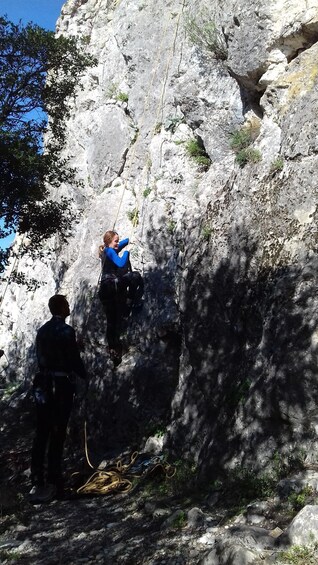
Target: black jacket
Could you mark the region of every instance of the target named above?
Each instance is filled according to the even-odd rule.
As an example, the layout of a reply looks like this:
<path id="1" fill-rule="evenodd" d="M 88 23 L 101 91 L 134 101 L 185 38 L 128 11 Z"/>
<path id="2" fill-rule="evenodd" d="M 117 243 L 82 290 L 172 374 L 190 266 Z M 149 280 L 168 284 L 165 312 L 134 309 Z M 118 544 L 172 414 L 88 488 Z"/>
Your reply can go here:
<path id="1" fill-rule="evenodd" d="M 36 352 L 40 370 L 48 370 L 54 372 L 64 372 L 68 374 L 74 373 L 80 377 L 86 379 L 87 375 L 85 367 L 81 358 L 76 340 L 75 331 L 70 325 L 66 324 L 63 318 L 54 315 L 50 320 L 43 325 L 38 331 L 36 339 Z"/>

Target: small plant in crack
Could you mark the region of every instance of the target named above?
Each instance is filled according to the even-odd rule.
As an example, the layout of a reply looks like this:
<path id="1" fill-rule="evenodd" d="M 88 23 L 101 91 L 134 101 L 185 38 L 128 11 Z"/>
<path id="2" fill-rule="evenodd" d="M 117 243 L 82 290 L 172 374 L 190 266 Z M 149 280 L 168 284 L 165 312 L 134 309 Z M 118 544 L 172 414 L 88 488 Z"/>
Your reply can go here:
<path id="1" fill-rule="evenodd" d="M 206 224 L 202 227 L 201 234 L 201 236 L 204 241 L 209 241 L 211 237 L 213 232 L 213 228 L 210 225 Z"/>
<path id="2" fill-rule="evenodd" d="M 288 500 L 289 503 L 293 510 L 298 511 L 302 508 L 307 504 L 312 502 L 312 498 L 314 493 L 312 488 L 308 486 L 306 486 L 299 492 L 294 492 L 289 495 Z"/>
<path id="3" fill-rule="evenodd" d="M 118 91 L 118 84 L 116 83 L 110 83 L 109 87 L 108 88 L 106 93 L 107 97 L 111 98 L 115 98 Z"/>
<path id="4" fill-rule="evenodd" d="M 167 232 L 171 235 L 173 235 L 175 233 L 176 227 L 176 221 L 175 223 L 172 219 L 168 224 L 167 227 Z"/>
<path id="5" fill-rule="evenodd" d="M 159 134 L 161 132 L 162 124 L 163 123 L 159 122 L 155 124 L 154 129 L 154 134 Z"/>
<path id="6" fill-rule="evenodd" d="M 242 128 L 234 131 L 231 135 L 231 139 L 230 143 L 231 147 L 236 154 L 236 160 L 239 165 L 243 168 L 247 163 L 252 163 L 254 164 L 258 162 L 263 158 L 260 151 L 251 147 L 253 141 L 253 137 L 251 128 Z"/>
<path id="7" fill-rule="evenodd" d="M 176 516 L 172 523 L 172 526 L 177 529 L 180 529 L 185 527 L 187 523 L 187 519 L 186 515 L 184 511 L 180 510 Z"/>
<path id="8" fill-rule="evenodd" d="M 201 139 L 199 138 L 192 138 L 185 143 L 185 149 L 188 154 L 196 163 L 202 170 L 208 170 L 211 164 L 211 160 L 207 154 Z"/>
<path id="9" fill-rule="evenodd" d="M 249 129 L 242 128 L 232 132 L 231 137 L 231 141 L 230 143 L 231 147 L 236 153 L 248 147 L 252 142 L 252 138 Z"/>
<path id="10" fill-rule="evenodd" d="M 132 137 L 131 141 L 131 145 L 133 145 L 137 141 L 139 133 L 139 130 L 135 130 L 134 136 Z"/>
<path id="11" fill-rule="evenodd" d="M 134 209 L 126 213 L 128 218 L 132 223 L 133 227 L 137 227 L 137 226 L 139 222 L 139 212 L 137 208 L 134 208 Z"/>
<path id="12" fill-rule="evenodd" d="M 118 83 L 111 83 L 108 88 L 107 93 L 107 97 L 114 99 L 119 102 L 128 102 L 128 94 L 124 92 L 119 89 Z"/>
<path id="13" fill-rule="evenodd" d="M 207 11 L 202 11 L 193 16 L 189 14 L 185 22 L 185 30 L 190 42 L 197 46 L 202 50 L 214 56 L 218 60 L 225 61 L 228 55 L 226 41 L 223 33 L 219 30 Z"/>
<path id="14" fill-rule="evenodd" d="M 172 116 L 168 116 L 164 124 L 164 127 L 166 131 L 170 131 L 173 135 L 179 125 L 185 122 L 184 117 L 182 116 L 178 116 L 174 117 Z"/>
<path id="15" fill-rule="evenodd" d="M 116 96 L 116 100 L 119 101 L 124 102 L 128 102 L 128 100 L 129 98 L 127 93 L 120 91 L 119 91 Z"/>
<path id="16" fill-rule="evenodd" d="M 276 174 L 278 172 L 282 171 L 284 166 L 284 161 L 282 157 L 276 157 L 278 158 L 274 160 L 271 165 L 270 171 L 272 174 Z"/>
<path id="17" fill-rule="evenodd" d="M 152 189 L 150 189 L 152 188 L 148 186 L 144 189 L 143 194 L 144 198 L 147 198 L 150 194 Z"/>
<path id="18" fill-rule="evenodd" d="M 236 160 L 240 166 L 241 167 L 243 168 L 247 163 L 257 164 L 262 158 L 261 152 L 259 150 L 249 147 L 247 148 L 242 150 L 238 152 L 236 156 Z"/>

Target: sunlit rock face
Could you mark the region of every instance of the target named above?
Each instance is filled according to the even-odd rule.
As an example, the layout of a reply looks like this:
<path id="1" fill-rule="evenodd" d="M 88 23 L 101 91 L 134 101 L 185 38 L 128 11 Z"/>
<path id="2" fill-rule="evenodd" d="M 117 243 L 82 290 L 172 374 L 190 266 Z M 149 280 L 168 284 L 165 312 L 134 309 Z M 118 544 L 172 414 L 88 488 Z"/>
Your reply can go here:
<path id="1" fill-rule="evenodd" d="M 142 440 L 157 429 L 165 430 L 165 446 L 173 453 L 197 461 L 204 475 L 237 463 L 265 467 L 276 453 L 297 455 L 302 448 L 314 458 L 318 420 L 317 355 L 317 221 L 318 9 L 315 1 L 237 1 L 119 0 L 68 0 L 57 23 L 57 33 L 82 36 L 87 50 L 97 57 L 97 65 L 86 73 L 68 119 L 66 153 L 77 170 L 82 187 L 62 186 L 62 193 L 72 197 L 79 219 L 67 244 L 56 239 L 44 244 L 45 260 L 21 259 L 17 269 L 44 284 L 32 292 L 10 283 L 2 304 L 2 344 L 10 361 L 10 377 L 28 378 L 34 366 L 33 342 L 37 328 L 48 317 L 47 300 L 55 291 L 67 294 L 72 308 L 71 321 L 83 341 L 84 354 L 91 377 L 88 410 L 96 439 L 103 448 L 134 443 L 142 448 Z M 96 293 L 100 269 L 97 250 L 105 230 L 113 227 L 123 236 L 132 238 L 131 262 L 145 277 L 145 302 L 143 310 L 129 319 L 123 330 L 124 359 L 115 372 L 107 352 L 104 317 Z"/>

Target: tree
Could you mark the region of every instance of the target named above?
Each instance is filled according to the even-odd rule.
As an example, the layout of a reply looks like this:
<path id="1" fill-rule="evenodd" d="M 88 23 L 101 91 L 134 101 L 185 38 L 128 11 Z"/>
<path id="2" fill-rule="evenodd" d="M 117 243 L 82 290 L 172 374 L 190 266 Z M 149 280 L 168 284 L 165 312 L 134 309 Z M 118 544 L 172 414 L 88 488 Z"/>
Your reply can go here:
<path id="1" fill-rule="evenodd" d="M 29 241 L 28 249 L 38 253 L 43 239 L 57 233 L 66 238 L 73 218 L 70 201 L 58 194 L 61 183 L 76 183 L 76 171 L 70 167 L 67 159 L 61 157 L 61 150 L 65 144 L 65 120 L 70 114 L 70 102 L 76 94 L 80 78 L 86 68 L 95 64 L 95 60 L 89 55 L 85 54 L 82 47 L 75 38 L 57 37 L 53 33 L 31 23 L 25 26 L 13 24 L 6 17 L 0 17 L 0 217 L 2 221 L 0 228 L 0 239 L 13 232 L 26 233 Z M 7 263 L 9 250 L 0 250 L 0 273 L 4 270 Z M 55 187 L 58 199 L 50 198 L 49 187 Z"/>

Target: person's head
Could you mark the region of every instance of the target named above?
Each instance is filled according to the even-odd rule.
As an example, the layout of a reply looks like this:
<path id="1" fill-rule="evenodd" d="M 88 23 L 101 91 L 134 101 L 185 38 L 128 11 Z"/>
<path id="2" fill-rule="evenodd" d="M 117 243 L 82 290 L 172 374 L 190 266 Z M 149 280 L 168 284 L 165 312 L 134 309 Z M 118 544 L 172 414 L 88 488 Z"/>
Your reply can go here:
<path id="1" fill-rule="evenodd" d="M 70 310 L 68 302 L 65 296 L 63 295 L 55 294 L 57 295 L 54 295 L 50 298 L 48 303 L 49 309 L 52 315 L 60 316 L 65 319 L 65 318 L 69 316 L 70 312 Z"/>
<path id="2" fill-rule="evenodd" d="M 109 231 L 106 231 L 103 237 L 103 239 L 105 247 L 109 247 L 114 249 L 118 249 L 119 238 L 118 233 L 112 230 L 107 230 Z"/>
<path id="3" fill-rule="evenodd" d="M 119 236 L 118 236 L 117 232 L 116 232 L 112 230 L 107 230 L 109 231 L 106 231 L 103 237 L 104 244 L 99 246 L 99 257 L 103 257 L 105 247 L 110 247 L 116 249 L 118 249 Z"/>

